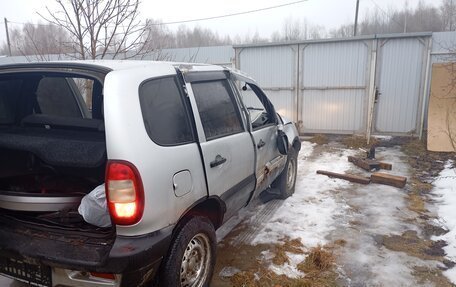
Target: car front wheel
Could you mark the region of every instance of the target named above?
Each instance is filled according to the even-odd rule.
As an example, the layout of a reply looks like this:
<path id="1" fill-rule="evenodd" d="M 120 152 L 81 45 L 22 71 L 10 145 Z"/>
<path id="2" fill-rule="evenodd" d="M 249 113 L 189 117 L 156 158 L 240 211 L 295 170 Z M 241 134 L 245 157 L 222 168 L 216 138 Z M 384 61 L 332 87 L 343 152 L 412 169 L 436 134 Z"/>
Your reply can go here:
<path id="1" fill-rule="evenodd" d="M 280 198 L 285 199 L 292 195 L 294 193 L 295 189 L 297 173 L 297 154 L 293 147 L 290 147 L 288 153 L 287 157 L 287 161 L 283 171 L 272 184 L 272 187 L 279 190 L 279 194 Z"/>

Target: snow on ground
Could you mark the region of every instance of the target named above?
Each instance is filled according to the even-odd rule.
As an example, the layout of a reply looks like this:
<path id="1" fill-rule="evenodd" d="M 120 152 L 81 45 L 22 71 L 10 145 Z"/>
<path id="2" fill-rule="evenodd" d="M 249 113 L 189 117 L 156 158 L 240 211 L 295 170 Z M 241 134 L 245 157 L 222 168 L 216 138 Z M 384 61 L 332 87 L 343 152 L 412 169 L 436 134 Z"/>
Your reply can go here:
<path id="1" fill-rule="evenodd" d="M 350 188 L 346 188 L 337 193 L 337 202 L 351 206 L 345 217 L 338 218 L 336 222 L 337 229 L 331 233 L 330 238 L 335 239 L 343 238 L 347 242 L 341 253 L 339 260 L 348 286 L 423 286 L 423 284 L 418 284 L 413 277 L 413 266 L 435 267 L 436 262 L 428 263 L 402 253 L 389 250 L 382 245 L 382 239 L 384 235 L 399 235 L 408 230 L 419 230 L 414 224 L 406 223 L 416 215 L 407 210 L 406 194 L 404 190 L 389 186 L 372 183 L 368 185 L 351 184 Z M 377 148 L 376 153 L 377 159 L 393 164 L 393 170 L 388 173 L 410 177 L 407 163 L 402 152 L 397 148 Z M 349 173 L 359 172 L 359 169 L 351 165 Z"/>
<path id="2" fill-rule="evenodd" d="M 299 154 L 298 165 L 298 173 L 295 194 L 284 202 L 253 240 L 251 244 L 266 243 L 275 243 L 287 236 L 291 239 L 299 238 L 306 247 L 311 247 L 326 243 L 325 236 L 333 229 L 334 219 L 344 213 L 344 206 L 339 206 L 334 199 L 332 194 L 335 190 L 349 186 L 349 182 L 338 179 L 331 179 L 326 176 L 316 174 L 316 170 L 326 170 L 330 169 L 335 172 L 343 172 L 349 168 L 350 164 L 347 160 L 347 156 L 353 154 L 353 151 L 342 150 L 339 152 L 325 152 L 318 156 L 318 160 L 308 161 L 304 159 L 309 156 L 308 148 L 304 148 L 304 152 Z"/>
<path id="3" fill-rule="evenodd" d="M 407 231 L 415 231 L 421 235 L 421 230 L 414 222 L 417 214 L 408 209 L 407 188 L 402 189 L 380 184 L 363 185 L 316 174 L 319 169 L 342 173 L 351 173 L 368 176 L 370 173 L 363 171 L 347 161 L 347 156 L 356 155 L 357 151 L 341 148 L 340 144 L 335 143 L 319 146 L 303 141 L 298 160 L 298 174 L 295 194 L 285 201 L 275 200 L 242 211 L 238 220 L 245 229 L 225 244 L 233 246 L 263 244 L 280 244 L 284 238 L 300 239 L 306 250 L 316 246 L 335 242 L 342 239 L 346 243 L 337 252 L 337 269 L 344 286 L 434 286 L 430 283 L 418 281 L 414 274 L 415 266 L 434 270 L 441 263 L 431 260 L 425 260 L 385 248 L 383 241 L 385 236 L 400 235 Z M 410 177 L 410 169 L 406 157 L 398 147 L 380 148 L 376 150 L 377 159 L 393 164 L 393 170 L 386 173 Z M 303 275 L 296 267 L 298 263 L 303 261 L 306 255 L 287 253 L 290 261 L 281 266 L 272 264 L 268 267 L 277 274 L 284 274 L 293 279 Z M 262 253 L 262 262 L 269 262 L 274 255 L 271 249 Z M 456 217 L 453 216 L 449 221 L 456 230 Z M 448 208 L 448 217 L 456 212 Z M 451 199 L 456 202 L 456 192 Z M 451 235 L 456 245 L 455 233 Z M 454 253 L 456 257 L 456 246 L 454 246 Z"/>
<path id="4" fill-rule="evenodd" d="M 441 236 L 433 238 L 435 240 L 442 240 L 446 241 L 448 245 L 444 249 L 448 257 L 451 261 L 456 262 L 456 169 L 453 161 L 449 160 L 445 165 L 444 170 L 442 170 L 438 178 L 434 181 L 434 186 L 433 193 L 438 204 L 437 211 L 442 223 L 449 232 Z M 443 273 L 456 285 L 456 268 L 452 268 Z"/>

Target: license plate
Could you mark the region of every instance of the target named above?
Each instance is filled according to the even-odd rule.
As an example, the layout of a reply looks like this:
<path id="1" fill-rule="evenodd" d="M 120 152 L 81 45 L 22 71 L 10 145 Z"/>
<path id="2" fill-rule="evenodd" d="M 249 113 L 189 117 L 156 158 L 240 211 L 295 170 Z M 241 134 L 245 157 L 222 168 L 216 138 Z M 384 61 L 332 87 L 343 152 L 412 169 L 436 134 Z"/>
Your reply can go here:
<path id="1" fill-rule="evenodd" d="M 26 283 L 32 286 L 48 287 L 52 287 L 52 275 L 51 268 L 48 266 L 40 264 L 39 265 L 27 263 L 21 260 L 10 258 L 0 257 L 0 273 L 6 275 L 15 279 Z"/>

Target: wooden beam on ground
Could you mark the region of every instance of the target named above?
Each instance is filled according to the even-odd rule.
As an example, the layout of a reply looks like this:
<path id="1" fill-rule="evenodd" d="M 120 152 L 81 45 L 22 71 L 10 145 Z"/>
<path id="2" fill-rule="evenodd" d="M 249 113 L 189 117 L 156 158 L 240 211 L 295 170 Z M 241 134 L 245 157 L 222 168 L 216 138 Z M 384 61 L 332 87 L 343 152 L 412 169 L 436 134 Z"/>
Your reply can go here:
<path id="1" fill-rule="evenodd" d="M 388 170 L 392 170 L 392 164 L 384 162 L 380 162 L 374 159 L 369 159 L 359 158 L 351 156 L 348 156 L 348 161 L 351 162 L 357 166 L 364 169 L 364 170 L 369 171 L 381 169 Z"/>
<path id="2" fill-rule="evenodd" d="M 377 170 L 380 169 L 380 165 L 378 161 L 369 159 L 365 159 L 357 158 L 352 156 L 348 156 L 348 161 L 351 162 L 357 166 L 367 171 Z"/>
<path id="3" fill-rule="evenodd" d="M 405 177 L 392 175 L 384 173 L 376 172 L 371 175 L 371 181 L 374 183 L 378 183 L 392 186 L 400 188 L 403 188 L 406 184 L 407 178 Z"/>
<path id="4" fill-rule="evenodd" d="M 317 170 L 317 174 L 325 175 L 333 178 L 337 178 L 347 180 L 351 182 L 354 182 L 362 184 L 369 184 L 370 182 L 370 178 L 359 176 L 351 174 L 343 174 L 326 171 L 321 170 Z"/>
<path id="5" fill-rule="evenodd" d="M 383 162 L 378 162 L 379 164 L 380 169 L 388 170 L 392 170 L 392 164 Z"/>

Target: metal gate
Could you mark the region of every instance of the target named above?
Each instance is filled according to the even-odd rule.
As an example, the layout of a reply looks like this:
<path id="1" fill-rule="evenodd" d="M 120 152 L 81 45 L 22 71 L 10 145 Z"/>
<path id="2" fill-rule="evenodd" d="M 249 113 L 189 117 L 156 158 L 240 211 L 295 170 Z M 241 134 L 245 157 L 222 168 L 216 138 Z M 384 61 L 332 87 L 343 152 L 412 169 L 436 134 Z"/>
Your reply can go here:
<path id="1" fill-rule="evenodd" d="M 369 49 L 369 44 L 364 41 L 344 41 L 346 42 L 323 43 L 304 45 L 300 46 L 300 59 L 299 108 L 299 125 L 301 133 L 357 133 L 365 131 L 365 122 L 367 114 L 368 95 Z"/>
<path id="2" fill-rule="evenodd" d="M 407 38 L 403 39 L 380 39 L 378 42 L 378 52 L 376 70 L 376 87 L 375 104 L 372 133 L 375 134 L 416 134 L 419 129 L 419 122 L 421 101 L 425 79 L 426 53 L 428 44 L 428 40 L 423 38 Z"/>
<path id="3" fill-rule="evenodd" d="M 248 73 L 258 81 L 280 113 L 289 117 L 298 123 L 300 133 L 366 134 L 369 138 L 370 134 L 383 135 L 421 135 L 427 91 L 427 69 L 431 51 L 431 33 L 379 35 L 342 39 L 313 40 L 291 43 L 272 43 L 252 45 L 243 45 L 235 47 L 236 53 L 236 67 Z"/>
<path id="4" fill-rule="evenodd" d="M 253 49 L 236 49 L 236 67 L 246 73 L 254 77 L 266 93 L 268 97 L 273 103 L 278 113 L 297 122 L 296 108 L 297 104 L 296 92 L 297 66 L 297 45 L 282 45 L 284 46 L 260 47 Z M 257 97 L 252 94 L 244 93 L 246 104 L 255 103 Z"/>

